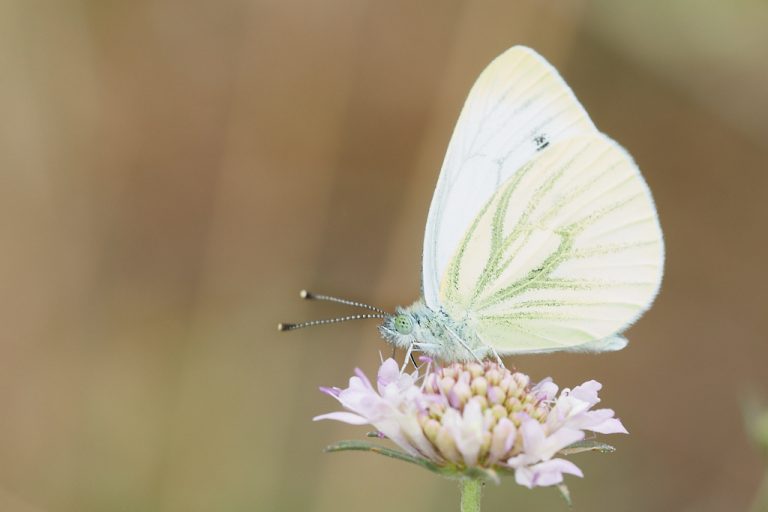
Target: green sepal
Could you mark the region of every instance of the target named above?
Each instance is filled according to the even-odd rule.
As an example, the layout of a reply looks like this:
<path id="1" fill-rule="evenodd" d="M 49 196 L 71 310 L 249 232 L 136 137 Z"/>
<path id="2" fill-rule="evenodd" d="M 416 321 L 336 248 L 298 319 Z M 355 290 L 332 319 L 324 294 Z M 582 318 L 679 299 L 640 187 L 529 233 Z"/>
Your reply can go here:
<path id="1" fill-rule="evenodd" d="M 582 441 L 579 441 L 568 446 L 557 452 L 562 455 L 570 455 L 590 451 L 596 451 L 602 453 L 611 453 L 616 450 L 614 446 L 592 440 L 586 440 Z"/>
<path id="2" fill-rule="evenodd" d="M 416 465 L 447 478 L 454 479 L 468 478 L 475 479 L 497 483 L 500 481 L 498 472 L 491 469 L 475 468 L 463 468 L 453 465 L 439 465 L 427 459 L 411 455 L 402 451 L 386 447 L 366 441 L 358 440 L 346 440 L 327 446 L 324 451 L 329 452 L 352 451 L 366 451 L 382 455 Z"/>
<path id="3" fill-rule="evenodd" d="M 559 484 L 556 486 L 561 496 L 564 500 L 569 508 L 572 508 L 573 505 L 570 492 L 568 488 L 565 484 Z"/>
<path id="4" fill-rule="evenodd" d="M 763 456 L 768 457 L 768 408 L 762 401 L 755 397 L 749 397 L 742 404 L 743 415 L 747 431 L 750 436 Z"/>

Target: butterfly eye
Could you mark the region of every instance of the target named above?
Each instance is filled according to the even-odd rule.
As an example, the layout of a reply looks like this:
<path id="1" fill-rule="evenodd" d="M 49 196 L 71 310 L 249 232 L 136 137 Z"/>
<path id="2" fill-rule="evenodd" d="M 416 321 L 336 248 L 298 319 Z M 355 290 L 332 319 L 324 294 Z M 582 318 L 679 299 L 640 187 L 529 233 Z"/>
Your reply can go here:
<path id="1" fill-rule="evenodd" d="M 413 324 L 412 320 L 409 316 L 400 314 L 396 316 L 394 320 L 394 326 L 397 332 L 404 335 L 410 334 L 413 330 Z"/>

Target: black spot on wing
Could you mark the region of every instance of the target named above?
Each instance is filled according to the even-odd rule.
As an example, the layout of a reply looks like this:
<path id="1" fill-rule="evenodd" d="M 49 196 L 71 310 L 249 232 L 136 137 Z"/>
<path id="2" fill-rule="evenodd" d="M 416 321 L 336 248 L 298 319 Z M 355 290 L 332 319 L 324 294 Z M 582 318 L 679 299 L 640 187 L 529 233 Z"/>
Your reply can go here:
<path id="1" fill-rule="evenodd" d="M 542 134 L 534 137 L 533 141 L 536 147 L 536 151 L 540 151 L 547 147 L 550 143 L 546 136 L 547 135 Z"/>

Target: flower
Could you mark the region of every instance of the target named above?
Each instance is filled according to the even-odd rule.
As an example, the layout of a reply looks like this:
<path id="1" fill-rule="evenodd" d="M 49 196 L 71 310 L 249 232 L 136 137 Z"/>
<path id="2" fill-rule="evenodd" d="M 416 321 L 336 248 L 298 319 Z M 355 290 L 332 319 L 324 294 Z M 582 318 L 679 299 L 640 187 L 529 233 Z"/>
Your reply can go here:
<path id="1" fill-rule="evenodd" d="M 429 361 L 424 372 L 402 373 L 394 359 L 386 359 L 379 368 L 376 386 L 358 369 L 346 388 L 320 388 L 337 399 L 346 410 L 317 416 L 315 420 L 330 419 L 356 425 L 371 424 L 380 437 L 387 437 L 406 453 L 409 460 L 449 475 L 462 475 L 474 471 L 496 478 L 497 473 L 514 473 L 516 482 L 529 488 L 562 484 L 564 474 L 584 476 L 576 465 L 558 455 L 590 450 L 610 451 L 610 446 L 584 440 L 588 432 L 604 434 L 628 432 L 610 409 L 591 409 L 599 402 L 598 393 L 602 386 L 594 379 L 572 389 L 564 389 L 558 393 L 558 387 L 549 377 L 532 386 L 528 376 L 520 372 L 513 372 L 494 362 L 472 362 L 435 366 Z"/>

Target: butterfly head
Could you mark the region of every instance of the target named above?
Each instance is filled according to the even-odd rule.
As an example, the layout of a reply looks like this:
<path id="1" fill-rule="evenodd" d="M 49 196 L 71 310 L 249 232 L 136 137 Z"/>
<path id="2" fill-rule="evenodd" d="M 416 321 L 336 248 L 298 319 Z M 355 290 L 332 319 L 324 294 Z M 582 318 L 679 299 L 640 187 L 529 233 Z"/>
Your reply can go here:
<path id="1" fill-rule="evenodd" d="M 406 348 L 410 346 L 416 339 L 415 333 L 417 326 L 417 320 L 411 312 L 403 308 L 397 307 L 395 314 L 385 316 L 383 323 L 378 327 L 383 338 L 397 347 Z"/>
<path id="2" fill-rule="evenodd" d="M 393 317 L 392 323 L 395 331 L 401 335 L 408 335 L 412 334 L 414 329 L 413 320 L 411 316 L 406 314 L 398 314 Z"/>

